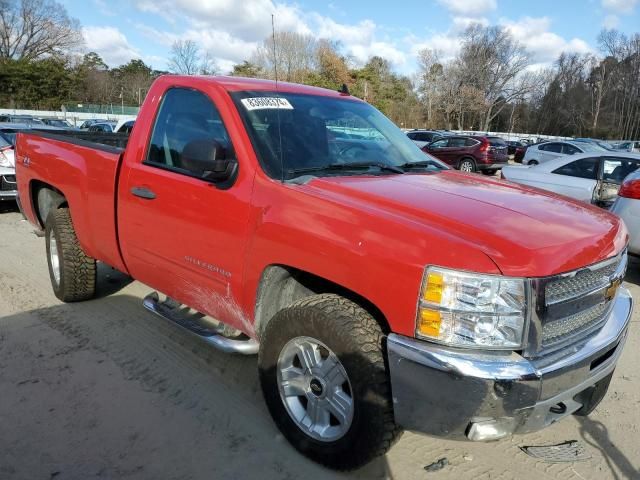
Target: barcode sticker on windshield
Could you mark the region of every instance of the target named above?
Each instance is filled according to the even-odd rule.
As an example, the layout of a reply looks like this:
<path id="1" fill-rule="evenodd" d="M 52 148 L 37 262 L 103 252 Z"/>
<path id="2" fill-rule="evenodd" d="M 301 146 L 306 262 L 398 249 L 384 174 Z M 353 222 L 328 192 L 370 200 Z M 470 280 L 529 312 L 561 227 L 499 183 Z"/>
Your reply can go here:
<path id="1" fill-rule="evenodd" d="M 292 110 L 293 107 L 286 98 L 273 97 L 255 97 L 251 98 L 240 99 L 242 103 L 247 110 L 268 109 L 281 109 Z"/>

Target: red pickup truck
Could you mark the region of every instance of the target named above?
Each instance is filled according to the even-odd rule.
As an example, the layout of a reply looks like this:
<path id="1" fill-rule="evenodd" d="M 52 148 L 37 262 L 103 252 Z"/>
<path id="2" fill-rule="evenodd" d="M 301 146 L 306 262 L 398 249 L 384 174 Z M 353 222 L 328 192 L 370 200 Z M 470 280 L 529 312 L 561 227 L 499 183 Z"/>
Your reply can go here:
<path id="1" fill-rule="evenodd" d="M 303 454 L 334 469 L 355 469 L 388 450 L 403 429 L 454 439 L 487 440 L 538 430 L 570 414 L 588 415 L 604 396 L 625 341 L 633 299 L 621 284 L 627 264 L 627 230 L 617 218 L 602 210 L 538 190 L 452 170 L 423 152 L 376 109 L 344 92 L 244 78 L 164 76 L 154 82 L 130 135 L 20 133 L 17 143 L 17 177 L 22 208 L 29 221 L 44 232 L 51 282 L 58 299 L 69 302 L 92 299 L 96 286 L 96 261 L 103 262 L 158 290 L 144 299 L 143 306 L 195 333 L 215 347 L 232 353 L 257 354 L 260 379 L 267 406 L 285 437 Z"/>

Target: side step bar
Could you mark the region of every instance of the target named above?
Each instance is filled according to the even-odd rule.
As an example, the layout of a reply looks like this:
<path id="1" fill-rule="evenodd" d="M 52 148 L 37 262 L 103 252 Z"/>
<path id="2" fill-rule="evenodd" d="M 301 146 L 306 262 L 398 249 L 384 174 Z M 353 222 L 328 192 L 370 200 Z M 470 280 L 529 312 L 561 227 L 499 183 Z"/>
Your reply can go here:
<path id="1" fill-rule="evenodd" d="M 259 344 L 255 339 L 239 340 L 230 339 L 221 335 L 215 330 L 204 326 L 195 321 L 187 315 L 185 315 L 183 306 L 169 299 L 162 303 L 157 292 L 152 292 L 145 297 L 143 301 L 143 306 L 148 310 L 190 331 L 214 347 L 226 353 L 236 353 L 246 355 L 258 354 Z"/>

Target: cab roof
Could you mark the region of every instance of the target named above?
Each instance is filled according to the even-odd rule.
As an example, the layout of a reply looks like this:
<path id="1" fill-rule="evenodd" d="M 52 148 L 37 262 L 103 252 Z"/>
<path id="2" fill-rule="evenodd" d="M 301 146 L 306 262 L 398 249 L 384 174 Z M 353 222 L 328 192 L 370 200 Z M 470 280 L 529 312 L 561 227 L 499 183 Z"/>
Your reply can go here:
<path id="1" fill-rule="evenodd" d="M 305 85 L 280 81 L 276 82 L 272 80 L 261 79 L 231 76 L 198 76 L 199 79 L 216 83 L 229 92 L 242 91 L 277 91 L 291 93 L 296 93 L 321 96 L 334 97 L 341 97 L 356 98 L 349 95 L 333 90 Z M 184 77 L 188 79 L 194 77 Z"/>

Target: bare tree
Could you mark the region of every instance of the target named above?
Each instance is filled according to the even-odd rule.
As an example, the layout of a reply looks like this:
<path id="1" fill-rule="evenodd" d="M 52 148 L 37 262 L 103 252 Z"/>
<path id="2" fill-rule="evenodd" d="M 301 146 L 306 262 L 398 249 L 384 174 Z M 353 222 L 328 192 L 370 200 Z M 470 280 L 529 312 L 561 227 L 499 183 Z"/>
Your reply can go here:
<path id="1" fill-rule="evenodd" d="M 482 128 L 487 131 L 491 122 L 509 103 L 522 97 L 534 88 L 531 82 L 531 76 L 522 74 L 531 63 L 531 56 L 509 33 L 506 29 L 499 27 L 484 27 L 480 25 L 471 25 L 465 33 L 462 51 L 458 61 L 466 84 L 473 86 L 484 93 L 486 108 Z"/>
<path id="2" fill-rule="evenodd" d="M 199 72 L 200 62 L 200 57 L 199 50 L 195 42 L 191 40 L 176 40 L 171 47 L 171 55 L 169 63 L 169 68 L 171 72 L 186 75 L 194 75 Z"/>
<path id="3" fill-rule="evenodd" d="M 276 68 L 280 80 L 302 83 L 307 74 L 316 67 L 318 42 L 311 36 L 294 32 L 282 31 L 266 38 L 256 50 L 250 62 L 256 65 L 271 78 L 274 78 Z M 275 42 L 275 60 L 274 57 L 274 40 Z"/>
<path id="4" fill-rule="evenodd" d="M 218 74 L 219 69 L 214 59 L 209 52 L 205 52 L 200 58 L 199 73 L 201 75 L 214 75 Z"/>
<path id="5" fill-rule="evenodd" d="M 78 21 L 68 16 L 67 12 L 64 6 L 52 0 L 0 0 L 0 59 L 27 60 L 36 60 L 48 55 L 59 55 L 82 46 L 83 41 Z"/>

